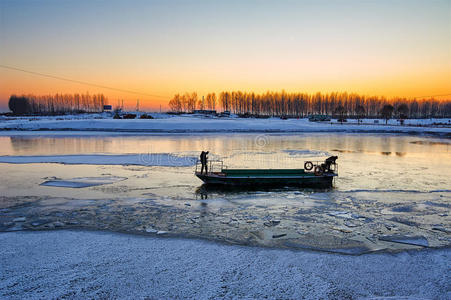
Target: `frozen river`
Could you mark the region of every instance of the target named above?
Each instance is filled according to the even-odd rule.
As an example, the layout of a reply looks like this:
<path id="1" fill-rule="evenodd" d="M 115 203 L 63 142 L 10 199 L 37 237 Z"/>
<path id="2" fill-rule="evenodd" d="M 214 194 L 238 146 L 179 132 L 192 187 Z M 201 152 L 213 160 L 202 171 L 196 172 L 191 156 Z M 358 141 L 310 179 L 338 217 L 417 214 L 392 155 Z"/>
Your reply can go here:
<path id="1" fill-rule="evenodd" d="M 239 244 L 294 248 L 309 248 L 355 254 L 372 251 L 397 250 L 447 246 L 451 245 L 451 154 L 451 141 L 447 139 L 405 135 L 320 133 L 316 134 L 237 134 L 175 135 L 97 135 L 93 133 L 82 135 L 29 134 L 0 136 L 0 163 L 1 167 L 0 194 L 0 231 L 78 228 L 108 230 L 134 233 L 194 237 Z M 332 189 L 322 190 L 283 188 L 275 190 L 241 190 L 225 191 L 208 189 L 193 175 L 194 161 L 202 150 L 210 150 L 210 159 L 222 159 L 227 167 L 254 168 L 303 168 L 304 160 L 319 160 L 331 155 L 338 155 L 339 173 Z"/>

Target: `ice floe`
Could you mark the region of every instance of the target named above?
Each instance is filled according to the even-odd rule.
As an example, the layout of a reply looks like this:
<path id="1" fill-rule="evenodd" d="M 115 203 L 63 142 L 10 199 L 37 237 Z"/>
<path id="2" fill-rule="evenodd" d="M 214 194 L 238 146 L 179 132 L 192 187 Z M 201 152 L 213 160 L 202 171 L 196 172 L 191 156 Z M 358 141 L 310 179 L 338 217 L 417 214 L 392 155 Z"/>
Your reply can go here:
<path id="1" fill-rule="evenodd" d="M 60 187 L 73 188 L 80 188 L 89 187 L 107 184 L 110 184 L 128 179 L 124 177 L 118 177 L 113 176 L 109 177 L 91 177 L 75 178 L 67 180 L 57 179 L 44 181 L 41 185 L 46 186 Z"/>
<path id="2" fill-rule="evenodd" d="M 73 164 L 109 165 L 133 165 L 156 166 L 191 166 L 195 164 L 197 158 L 189 156 L 179 156 L 163 153 L 146 153 L 142 154 L 122 154 L 118 155 L 106 154 L 67 155 L 32 156 L 0 156 L 0 163 L 13 163 L 17 164 L 38 163 L 50 163 Z"/>
<path id="3" fill-rule="evenodd" d="M 394 235 L 392 236 L 382 236 L 378 239 L 385 241 L 393 242 L 398 243 L 407 244 L 425 247 L 429 247 L 428 241 L 425 237 L 421 236 L 410 236 Z"/>
<path id="4" fill-rule="evenodd" d="M 314 157 L 327 156 L 331 156 L 331 154 L 329 152 L 316 150 L 292 150 L 286 149 L 288 150 L 283 150 L 283 152 L 287 153 L 292 156 L 307 157 Z"/>

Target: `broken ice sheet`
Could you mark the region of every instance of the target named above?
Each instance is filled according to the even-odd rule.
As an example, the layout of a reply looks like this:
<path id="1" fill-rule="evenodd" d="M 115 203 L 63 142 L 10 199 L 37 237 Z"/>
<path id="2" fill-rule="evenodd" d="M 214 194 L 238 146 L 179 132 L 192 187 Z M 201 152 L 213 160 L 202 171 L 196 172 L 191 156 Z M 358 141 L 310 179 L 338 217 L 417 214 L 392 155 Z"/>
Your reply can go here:
<path id="1" fill-rule="evenodd" d="M 393 235 L 387 235 L 379 237 L 379 240 L 387 241 L 392 242 L 404 244 L 408 244 L 413 245 L 427 247 L 429 246 L 428 241 L 425 237 L 421 236 L 413 236 Z"/>
<path id="2" fill-rule="evenodd" d="M 71 188 L 82 188 L 102 185 L 107 184 L 111 184 L 128 179 L 125 177 L 108 176 L 110 177 L 86 177 L 74 178 L 66 180 L 61 179 L 47 180 L 39 185 L 46 186 L 60 187 Z"/>
<path id="3" fill-rule="evenodd" d="M 330 215 L 328 216 L 333 216 L 338 218 L 349 219 L 355 219 L 361 217 L 355 214 L 350 213 L 352 212 L 342 211 L 333 211 L 326 214 Z"/>

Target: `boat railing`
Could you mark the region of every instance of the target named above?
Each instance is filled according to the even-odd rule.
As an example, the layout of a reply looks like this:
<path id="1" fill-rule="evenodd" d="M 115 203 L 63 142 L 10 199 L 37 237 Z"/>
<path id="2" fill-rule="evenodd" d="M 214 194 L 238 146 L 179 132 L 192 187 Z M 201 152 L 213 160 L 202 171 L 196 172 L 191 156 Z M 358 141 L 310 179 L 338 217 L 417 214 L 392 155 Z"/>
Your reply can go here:
<path id="1" fill-rule="evenodd" d="M 227 169 L 222 160 L 208 160 L 207 162 L 208 170 L 207 174 L 214 173 L 222 172 L 225 169 Z M 308 161 L 311 162 L 313 166 L 311 170 L 306 170 L 304 164 L 304 172 L 309 173 L 313 173 L 317 172 L 315 170 L 317 166 L 321 168 L 322 172 L 326 172 L 327 171 L 323 169 L 326 164 L 324 160 L 322 161 Z M 338 164 L 335 162 L 330 164 L 330 168 L 329 171 L 333 173 L 338 174 Z M 195 171 L 196 173 L 202 171 L 202 164 L 199 158 L 196 162 Z"/>
<path id="2" fill-rule="evenodd" d="M 207 163 L 208 169 L 208 173 L 213 173 L 220 172 L 224 169 L 224 165 L 222 160 L 208 160 Z M 197 159 L 196 164 L 195 173 L 203 171 L 202 170 L 202 164 L 200 160 L 198 160 Z"/>

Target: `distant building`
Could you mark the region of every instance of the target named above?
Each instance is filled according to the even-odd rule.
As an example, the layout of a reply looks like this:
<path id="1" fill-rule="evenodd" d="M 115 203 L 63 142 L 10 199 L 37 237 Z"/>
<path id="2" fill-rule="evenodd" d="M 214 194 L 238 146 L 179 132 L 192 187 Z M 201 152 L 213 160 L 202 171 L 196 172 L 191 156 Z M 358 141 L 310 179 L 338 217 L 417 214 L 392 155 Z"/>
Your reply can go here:
<path id="1" fill-rule="evenodd" d="M 331 121 L 331 117 L 328 115 L 322 115 L 318 114 L 316 115 L 312 115 L 309 117 L 309 121 L 312 122 L 330 121 Z"/>
<path id="2" fill-rule="evenodd" d="M 112 110 L 112 105 L 104 105 L 103 107 L 103 111 L 106 112 L 111 112 Z"/>
<path id="3" fill-rule="evenodd" d="M 224 117 L 230 117 L 231 114 L 230 111 L 223 111 L 223 112 L 219 114 L 219 116 Z"/>

